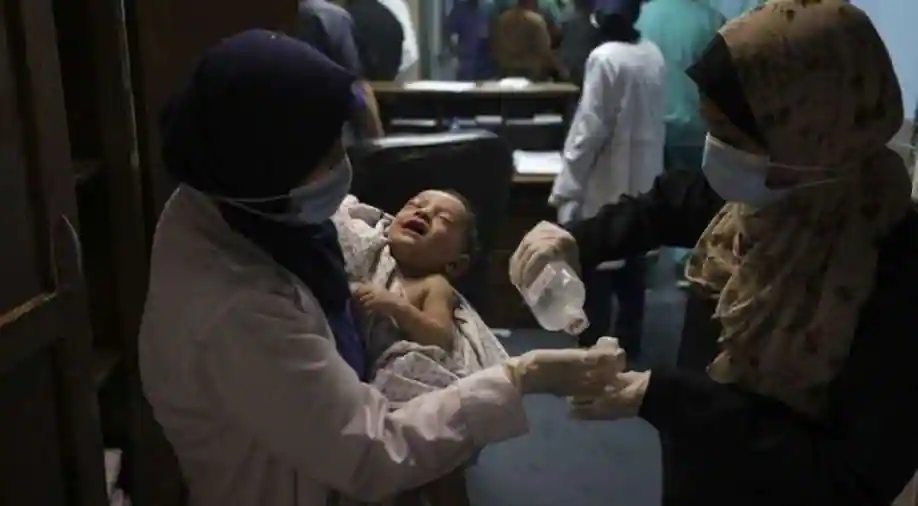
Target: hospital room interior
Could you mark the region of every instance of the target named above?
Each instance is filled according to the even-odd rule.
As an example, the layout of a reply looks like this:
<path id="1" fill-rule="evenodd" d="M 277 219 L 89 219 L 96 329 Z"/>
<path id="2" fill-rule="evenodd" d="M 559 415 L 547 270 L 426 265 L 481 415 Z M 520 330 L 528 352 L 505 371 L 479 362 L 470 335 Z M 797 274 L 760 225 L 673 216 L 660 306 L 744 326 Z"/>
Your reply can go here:
<path id="1" fill-rule="evenodd" d="M 3 0 L 0 16 L 0 165 L 0 228 L 3 244 L 0 280 L 0 506 L 192 506 L 178 460 L 146 396 L 138 362 L 138 342 L 150 280 L 151 250 L 160 215 L 179 183 L 163 168 L 161 110 L 206 49 L 243 30 L 264 28 L 305 40 L 304 6 L 327 0 L 158 0 Z M 540 73 L 516 75 L 506 61 L 475 45 L 501 38 L 497 31 L 517 0 L 348 0 L 333 2 L 350 14 L 363 69 L 364 99 L 372 95 L 378 130 L 372 135 L 357 135 L 345 144 L 354 175 L 348 192 L 361 204 L 393 216 L 425 190 L 450 190 L 474 211 L 477 251 L 454 288 L 510 357 L 532 350 L 589 346 L 597 341 L 557 330 L 508 276 L 520 240 L 541 221 L 559 222 L 562 208 L 554 200 L 558 176 L 566 169 L 565 147 L 589 71 L 569 66 L 564 51 L 570 20 L 596 21 L 580 2 L 559 0 L 532 2 L 532 11 L 543 19 L 560 63 Z M 663 467 L 658 430 L 638 416 L 608 422 L 573 420 L 566 399 L 535 394 L 524 399 L 529 434 L 486 446 L 464 472 L 470 506 L 658 506 L 662 500 Z M 603 268 L 623 282 L 608 287 L 588 325 L 620 340 L 632 369 L 645 370 L 676 365 L 688 293 L 684 250 L 663 247 L 626 262 L 607 262 Z M 912 201 L 918 200 L 918 2 L 912 0 L 850 0 L 869 16 L 890 54 L 901 89 L 905 122 L 887 145 L 899 155 L 913 180 Z M 701 3 L 728 23 L 766 0 L 645 0 L 643 10 L 654 3 Z M 918 480 L 911 481 L 894 506 L 918 506 Z M 667 151 L 661 154 L 665 166 L 681 162 Z M 323 36 L 338 36 L 327 24 Z"/>

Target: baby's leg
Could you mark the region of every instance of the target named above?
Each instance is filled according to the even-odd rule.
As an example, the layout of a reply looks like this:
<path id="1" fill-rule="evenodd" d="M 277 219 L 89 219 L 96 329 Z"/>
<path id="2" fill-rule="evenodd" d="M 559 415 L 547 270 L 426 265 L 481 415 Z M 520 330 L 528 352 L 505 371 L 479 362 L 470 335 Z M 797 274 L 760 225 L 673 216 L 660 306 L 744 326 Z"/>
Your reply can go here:
<path id="1" fill-rule="evenodd" d="M 464 468 L 460 467 L 449 474 L 423 487 L 422 492 L 429 506 L 470 506 L 464 472 Z"/>

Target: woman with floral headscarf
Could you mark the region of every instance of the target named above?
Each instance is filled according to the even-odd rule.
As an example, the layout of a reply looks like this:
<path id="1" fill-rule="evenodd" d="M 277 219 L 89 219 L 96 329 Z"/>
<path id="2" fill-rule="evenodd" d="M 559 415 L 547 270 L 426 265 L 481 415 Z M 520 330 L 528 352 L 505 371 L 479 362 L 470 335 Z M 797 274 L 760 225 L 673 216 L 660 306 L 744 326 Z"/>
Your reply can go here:
<path id="1" fill-rule="evenodd" d="M 890 505 L 918 467 L 918 367 L 918 214 L 910 205 L 908 176 L 900 157 L 885 147 L 903 121 L 901 92 L 888 53 L 864 12 L 842 0 L 774 0 L 726 24 L 689 73 L 703 96 L 702 112 L 709 126 L 702 173 L 672 171 L 659 177 L 649 193 L 605 207 L 598 216 L 566 227 L 541 223 L 526 236 L 511 261 L 511 279 L 525 286 L 547 261 L 563 257 L 587 271 L 602 261 L 634 255 L 661 246 L 696 246 L 685 271 L 693 286 L 687 306 L 678 367 L 619 374 L 600 397 L 574 400 L 574 416 L 598 420 L 640 416 L 659 430 L 663 449 L 665 506 L 830 506 Z"/>

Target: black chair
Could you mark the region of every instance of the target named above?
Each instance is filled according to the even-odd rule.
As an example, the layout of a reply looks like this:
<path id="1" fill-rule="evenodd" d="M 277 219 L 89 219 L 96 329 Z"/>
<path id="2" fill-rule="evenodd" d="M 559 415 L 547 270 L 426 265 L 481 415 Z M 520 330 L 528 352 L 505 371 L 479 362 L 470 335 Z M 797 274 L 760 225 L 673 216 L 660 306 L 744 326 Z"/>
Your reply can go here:
<path id="1" fill-rule="evenodd" d="M 389 137 L 365 142 L 349 149 L 349 155 L 355 170 L 352 191 L 361 201 L 392 213 L 396 212 L 412 197 L 425 189 L 450 189 L 461 193 L 472 205 L 477 216 L 481 250 L 465 278 L 458 283 L 457 289 L 475 305 L 486 304 L 488 257 L 493 248 L 497 232 L 508 212 L 509 200 L 514 170 L 513 158 L 506 142 L 493 133 L 485 131 L 464 131 L 421 135 L 409 135 Z"/>

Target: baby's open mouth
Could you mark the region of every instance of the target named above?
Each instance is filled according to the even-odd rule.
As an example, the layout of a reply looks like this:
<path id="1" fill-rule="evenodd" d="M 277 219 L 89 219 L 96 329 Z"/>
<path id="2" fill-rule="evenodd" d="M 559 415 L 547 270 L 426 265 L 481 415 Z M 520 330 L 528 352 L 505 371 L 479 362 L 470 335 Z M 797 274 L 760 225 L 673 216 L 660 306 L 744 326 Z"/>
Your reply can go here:
<path id="1" fill-rule="evenodd" d="M 422 236 L 426 234 L 429 230 L 429 226 L 423 219 L 417 218 L 412 218 L 403 223 L 403 228 L 410 231 Z"/>

